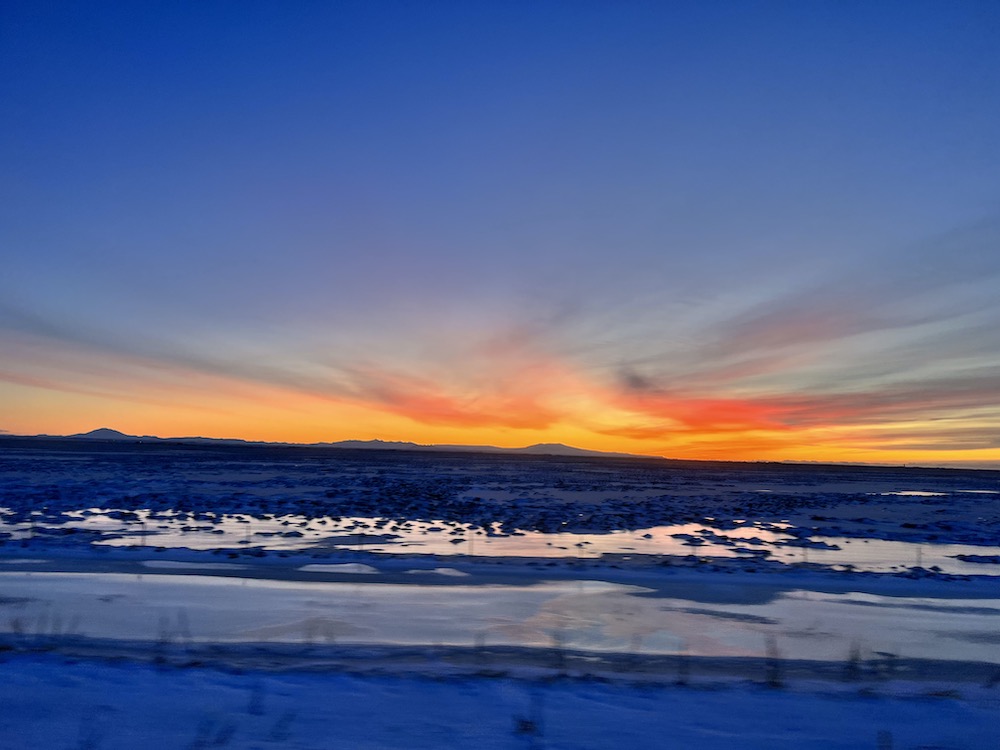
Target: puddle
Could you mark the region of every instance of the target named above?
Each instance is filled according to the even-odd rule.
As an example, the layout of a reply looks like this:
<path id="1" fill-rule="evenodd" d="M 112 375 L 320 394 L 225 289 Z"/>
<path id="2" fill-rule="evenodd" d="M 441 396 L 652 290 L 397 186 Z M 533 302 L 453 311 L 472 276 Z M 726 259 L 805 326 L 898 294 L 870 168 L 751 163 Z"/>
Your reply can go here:
<path id="1" fill-rule="evenodd" d="M 775 549 L 771 557 L 784 562 L 806 562 L 832 566 L 852 566 L 858 570 L 872 572 L 901 572 L 913 567 L 928 569 L 938 568 L 942 572 L 958 575 L 979 575 L 1000 576 L 1000 564 L 966 562 L 954 558 L 958 555 L 995 555 L 998 548 L 973 545 L 905 542 L 892 540 L 814 536 L 811 540 L 841 548 L 836 550 L 805 547 L 798 549 L 788 547 Z"/>
<path id="2" fill-rule="evenodd" d="M 221 515 L 139 511 L 131 512 L 95 509 L 67 512 L 64 524 L 0 524 L 0 528 L 16 539 L 42 534 L 47 529 L 63 535 L 71 529 L 98 534 L 95 545 L 134 547 L 186 548 L 196 550 L 231 549 L 261 549 L 270 551 L 351 550 L 389 554 L 553 558 L 598 558 L 605 554 L 689 556 L 704 558 L 772 559 L 785 563 L 810 563 L 873 572 L 902 572 L 916 566 L 956 575 L 1000 575 L 1000 564 L 960 561 L 958 555 L 987 556 L 1000 555 L 1000 547 L 819 536 L 802 540 L 786 532 L 789 524 L 736 521 L 719 528 L 697 523 L 595 533 L 520 531 L 502 532 L 498 523 L 485 528 L 447 521 L 399 521 L 387 518 L 335 517 L 309 519 L 293 515 L 258 517 L 242 514 Z"/>

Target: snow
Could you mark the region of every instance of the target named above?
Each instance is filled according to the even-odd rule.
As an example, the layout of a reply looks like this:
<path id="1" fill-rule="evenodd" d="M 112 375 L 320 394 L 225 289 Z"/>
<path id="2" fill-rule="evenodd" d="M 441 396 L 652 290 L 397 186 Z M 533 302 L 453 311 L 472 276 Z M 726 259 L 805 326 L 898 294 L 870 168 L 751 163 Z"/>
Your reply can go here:
<path id="1" fill-rule="evenodd" d="M 248 566 L 232 563 L 190 562 L 166 560 L 144 560 L 140 562 L 144 567 L 156 569 L 183 570 L 191 571 L 198 570 L 220 571 L 221 570 L 245 570 Z"/>
<path id="2" fill-rule="evenodd" d="M 757 750 L 853 750 L 876 747 L 890 737 L 894 748 L 962 748 L 966 750 L 992 750 L 1000 744 L 1000 720 L 995 693 L 971 692 L 964 698 L 952 692 L 893 697 L 877 691 L 802 692 L 745 684 L 722 687 L 617 684 L 565 679 L 408 677 L 283 672 L 223 671 L 207 668 L 179 668 L 103 662 L 67 662 L 58 657 L 21 656 L 6 659 L 0 679 L 0 750 L 89 747 L 110 750 L 177 748 L 285 748 L 289 750 L 317 750 L 338 747 L 366 750 L 443 748 L 584 750 L 660 747 Z"/>
<path id="3" fill-rule="evenodd" d="M 25 445 L 0 444 L 0 702 L 0 748 L 352 747 L 613 748 L 621 747 L 762 748 L 994 748 L 1000 745 L 1000 563 L 997 472 L 617 461 L 524 457 L 117 444 Z"/>
<path id="4" fill-rule="evenodd" d="M 379 573 L 378 569 L 372 566 L 359 563 L 339 563 L 337 564 L 310 564 L 299 567 L 298 570 L 306 572 L 363 574 L 367 575 Z"/>
<path id="5" fill-rule="evenodd" d="M 429 570 L 412 569 L 405 572 L 409 574 L 422 574 L 426 573 L 451 577 L 468 577 L 470 573 L 453 568 L 445 567 L 437 567 Z"/>

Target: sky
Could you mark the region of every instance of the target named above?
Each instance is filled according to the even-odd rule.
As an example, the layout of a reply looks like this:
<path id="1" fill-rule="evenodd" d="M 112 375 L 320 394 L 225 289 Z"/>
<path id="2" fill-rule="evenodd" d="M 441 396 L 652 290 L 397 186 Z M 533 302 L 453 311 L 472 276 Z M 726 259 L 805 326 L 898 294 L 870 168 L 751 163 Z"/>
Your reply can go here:
<path id="1" fill-rule="evenodd" d="M 131 433 L 302 442 L 366 439 L 519 446 L 540 442 L 681 458 L 1000 466 L 1000 3 L 972 1 L 580 2 L 228 2 L 70 3 L 6 0 L 0 13 L 0 429 L 11 434 L 71 434 L 105 426 Z"/>

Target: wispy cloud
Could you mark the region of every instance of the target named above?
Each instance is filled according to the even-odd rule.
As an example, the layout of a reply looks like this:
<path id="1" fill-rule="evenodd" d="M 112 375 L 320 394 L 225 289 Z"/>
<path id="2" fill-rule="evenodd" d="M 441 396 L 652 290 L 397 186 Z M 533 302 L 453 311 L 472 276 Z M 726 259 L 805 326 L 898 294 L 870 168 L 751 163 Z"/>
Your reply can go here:
<path id="1" fill-rule="evenodd" d="M 610 316 L 598 301 L 560 297 L 473 324 L 429 316 L 398 329 L 369 330 L 351 346 L 310 349 L 293 335 L 260 342 L 239 327 L 230 335 L 214 332 L 215 348 L 203 331 L 186 338 L 97 326 L 86 318 L 68 319 L 0 302 L 0 332 L 11 355 L 0 372 L 0 381 L 41 389 L 159 404 L 181 397 L 205 402 L 220 388 L 251 403 L 266 390 L 272 399 L 303 397 L 395 415 L 418 425 L 544 431 L 572 425 L 591 434 L 675 450 L 685 445 L 705 457 L 746 454 L 778 455 L 807 440 L 834 446 L 887 451 L 992 450 L 998 443 L 982 422 L 1000 410 L 1000 301 L 988 290 L 1000 287 L 1000 259 L 988 250 L 1000 237 L 993 224 L 951 236 L 891 260 L 882 258 L 835 277 L 726 308 L 725 300 L 705 299 L 706 309 L 673 328 L 658 319 L 627 318 L 628 306 L 615 308 Z M 939 273 L 928 267 L 944 254 L 951 258 Z M 601 321 L 626 321 L 626 329 L 602 328 Z M 908 429 L 893 435 L 879 429 L 888 425 Z"/>

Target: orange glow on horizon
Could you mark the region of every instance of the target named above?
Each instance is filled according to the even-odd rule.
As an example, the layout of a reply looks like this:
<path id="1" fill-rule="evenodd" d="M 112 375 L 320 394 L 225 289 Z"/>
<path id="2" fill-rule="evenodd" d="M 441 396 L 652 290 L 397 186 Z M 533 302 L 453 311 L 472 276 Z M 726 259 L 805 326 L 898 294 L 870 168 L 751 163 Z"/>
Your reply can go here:
<path id="1" fill-rule="evenodd" d="M 1000 449 L 977 445 L 975 437 L 996 427 L 1000 415 L 966 413 L 958 427 L 974 437 L 954 438 L 935 420 L 921 415 L 961 403 L 944 393 L 921 399 L 919 393 L 798 395 L 753 398 L 630 390 L 622 386 L 589 380 L 572 367 L 550 358 L 504 360 L 503 367 L 456 374 L 450 383 L 373 369 L 357 373 L 354 385 L 337 389 L 256 380 L 122 355 L 96 363 L 81 352 L 62 350 L 31 372 L 0 372 L 0 402 L 7 404 L 0 429 L 12 434 L 75 434 L 106 426 L 131 434 L 167 437 L 198 436 L 295 443 L 333 442 L 348 439 L 517 447 L 538 443 L 563 443 L 586 449 L 688 459 L 841 462 L 938 465 L 968 462 L 1000 462 Z M 68 384 L 59 371 L 81 373 Z"/>
<path id="2" fill-rule="evenodd" d="M 536 443 L 563 443 L 586 449 L 698 460 L 787 461 L 929 465 L 1000 461 L 1000 449 L 944 450 L 893 450 L 893 438 L 884 439 L 884 449 L 876 437 L 847 439 L 840 433 L 854 431 L 827 427 L 763 429 L 749 426 L 739 430 L 725 424 L 718 428 L 684 426 L 671 432 L 662 428 L 630 435 L 628 428 L 598 431 L 567 416 L 544 427 L 477 424 L 470 418 L 466 424 L 436 424 L 417 421 L 373 405 L 345 403 L 314 396 L 263 390 L 212 397 L 205 403 L 132 403 L 123 408 L 121 402 L 107 397 L 75 393 L 59 393 L 23 385 L 4 385 L 0 393 L 17 405 L 5 415 L 4 429 L 11 434 L 72 434 L 106 426 L 131 434 L 150 434 L 165 437 L 199 436 L 296 443 L 331 442 L 346 439 L 404 441 L 426 444 L 495 445 L 499 447 L 519 447 Z"/>

